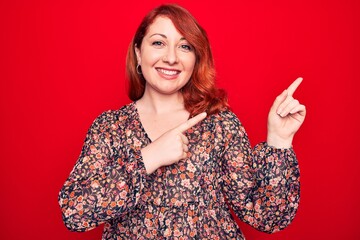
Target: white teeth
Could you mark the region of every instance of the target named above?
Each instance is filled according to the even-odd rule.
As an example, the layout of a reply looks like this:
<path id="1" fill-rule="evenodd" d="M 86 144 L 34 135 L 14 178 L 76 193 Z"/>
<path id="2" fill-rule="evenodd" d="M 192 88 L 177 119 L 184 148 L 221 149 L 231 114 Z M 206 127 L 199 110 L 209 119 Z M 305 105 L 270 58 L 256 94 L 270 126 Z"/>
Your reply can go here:
<path id="1" fill-rule="evenodd" d="M 168 70 L 163 69 L 159 69 L 157 70 L 167 75 L 175 75 L 179 72 L 178 71 Z"/>

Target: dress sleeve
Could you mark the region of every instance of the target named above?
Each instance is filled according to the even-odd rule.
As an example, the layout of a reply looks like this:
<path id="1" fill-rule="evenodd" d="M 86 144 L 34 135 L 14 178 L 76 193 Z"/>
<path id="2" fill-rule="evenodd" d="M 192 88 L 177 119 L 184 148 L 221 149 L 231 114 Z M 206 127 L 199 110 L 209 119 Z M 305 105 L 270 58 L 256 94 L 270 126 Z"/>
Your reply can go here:
<path id="1" fill-rule="evenodd" d="M 99 116 L 94 122 L 88 131 L 81 153 L 78 160 L 65 183 L 60 191 L 58 199 L 61 209 L 64 222 L 67 228 L 73 231 L 82 231 L 89 230 L 110 219 L 118 217 L 132 209 L 138 202 L 143 190 L 146 172 L 141 156 L 140 149 L 129 147 L 125 149 L 121 146 L 120 136 L 123 135 L 113 113 L 109 111 Z"/>
<path id="2" fill-rule="evenodd" d="M 300 196 L 299 168 L 295 154 L 292 148 L 286 149 L 278 149 L 268 146 L 267 143 L 261 143 L 257 145 L 252 150 L 244 128 L 234 114 L 230 121 L 225 121 L 223 128 L 224 129 L 225 151 L 223 155 L 221 167 L 222 171 L 223 191 L 228 202 L 238 217 L 258 230 L 269 233 L 276 232 L 288 226 L 295 216 L 299 204 Z"/>

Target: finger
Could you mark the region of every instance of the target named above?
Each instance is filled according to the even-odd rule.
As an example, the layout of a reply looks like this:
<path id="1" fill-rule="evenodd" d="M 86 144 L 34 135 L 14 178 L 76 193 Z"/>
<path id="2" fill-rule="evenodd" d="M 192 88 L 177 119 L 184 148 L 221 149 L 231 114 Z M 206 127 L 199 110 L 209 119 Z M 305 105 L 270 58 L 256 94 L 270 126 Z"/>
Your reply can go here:
<path id="1" fill-rule="evenodd" d="M 281 94 L 277 96 L 274 102 L 272 107 L 272 111 L 275 111 L 276 110 L 278 114 L 278 109 L 281 103 L 284 102 L 287 97 L 287 90 L 284 90 Z"/>
<path id="2" fill-rule="evenodd" d="M 279 116 L 289 104 L 289 103 L 293 101 L 295 99 L 291 96 L 287 95 L 285 99 L 284 98 L 283 102 L 280 103 L 276 111 L 276 112 Z"/>
<path id="3" fill-rule="evenodd" d="M 301 83 L 303 79 L 304 78 L 300 77 L 296 79 L 287 89 L 288 91 L 288 95 L 291 96 L 293 95 L 295 91 Z"/>
<path id="4" fill-rule="evenodd" d="M 290 114 L 292 114 L 292 115 L 297 113 L 298 114 L 304 117 L 306 114 L 306 107 L 304 105 L 300 104 L 294 107 L 294 108 L 290 110 Z"/>
<path id="5" fill-rule="evenodd" d="M 184 152 L 188 152 L 189 150 L 187 145 L 183 144 L 183 150 Z"/>
<path id="6" fill-rule="evenodd" d="M 298 104 L 299 106 L 299 101 L 295 99 L 292 99 L 287 105 L 283 107 L 284 108 L 280 111 L 279 115 L 283 117 L 287 116 L 293 108 L 294 109 Z"/>
<path id="7" fill-rule="evenodd" d="M 181 140 L 184 144 L 189 144 L 189 142 L 187 138 L 184 134 L 180 134 Z"/>
<path id="8" fill-rule="evenodd" d="M 176 129 L 180 131 L 180 132 L 184 132 L 189 129 L 195 125 L 199 122 L 203 120 L 207 116 L 206 112 L 203 112 L 188 120 L 177 127 Z"/>

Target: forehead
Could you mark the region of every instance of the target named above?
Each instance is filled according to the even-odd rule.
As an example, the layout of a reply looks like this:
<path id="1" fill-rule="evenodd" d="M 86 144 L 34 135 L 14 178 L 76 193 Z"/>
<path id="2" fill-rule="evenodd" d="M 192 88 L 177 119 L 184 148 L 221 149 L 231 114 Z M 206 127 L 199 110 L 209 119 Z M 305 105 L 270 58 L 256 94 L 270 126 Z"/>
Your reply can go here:
<path id="1" fill-rule="evenodd" d="M 149 26 L 148 30 L 146 35 L 151 35 L 157 33 L 163 34 L 166 35 L 177 35 L 181 37 L 182 37 L 181 33 L 178 31 L 173 23 L 169 18 L 161 16 L 159 16 L 154 19 L 154 20 Z"/>

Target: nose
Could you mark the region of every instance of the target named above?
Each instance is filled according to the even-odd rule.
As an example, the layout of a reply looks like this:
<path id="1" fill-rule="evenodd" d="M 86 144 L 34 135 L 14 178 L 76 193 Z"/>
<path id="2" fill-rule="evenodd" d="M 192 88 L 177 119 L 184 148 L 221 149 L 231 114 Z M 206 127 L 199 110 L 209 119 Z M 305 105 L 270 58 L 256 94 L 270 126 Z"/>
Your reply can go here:
<path id="1" fill-rule="evenodd" d="M 176 49 L 174 48 L 169 47 L 165 53 L 163 57 L 163 61 L 168 63 L 168 64 L 172 65 L 178 62 L 178 59 Z"/>

